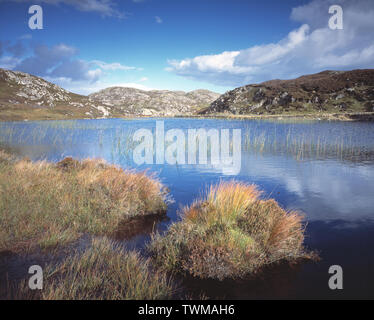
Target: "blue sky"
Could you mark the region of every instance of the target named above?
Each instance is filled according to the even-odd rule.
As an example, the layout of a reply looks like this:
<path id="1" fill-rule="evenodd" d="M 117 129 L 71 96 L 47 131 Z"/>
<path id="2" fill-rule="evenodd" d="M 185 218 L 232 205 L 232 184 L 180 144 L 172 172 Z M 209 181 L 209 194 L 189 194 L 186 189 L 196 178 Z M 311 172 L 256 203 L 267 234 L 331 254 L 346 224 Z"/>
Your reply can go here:
<path id="1" fill-rule="evenodd" d="M 368 68 L 374 66 L 374 1 L 370 0 L 273 0 L 252 1 L 246 0 L 119 0 L 46 0 L 42 1 L 14 0 L 10 1 L 0 0 L 0 67 L 27 72 L 43 77 L 73 92 L 87 94 L 109 86 L 118 85 L 147 89 L 192 90 L 200 88 L 221 92 L 243 85 L 278 78 L 286 79 L 328 69 L 347 70 L 355 68 Z M 344 30 L 332 30 L 328 28 L 329 6 L 338 3 L 344 10 Z M 28 8 L 34 4 L 40 4 L 43 9 L 43 30 L 31 30 L 28 26 Z"/>

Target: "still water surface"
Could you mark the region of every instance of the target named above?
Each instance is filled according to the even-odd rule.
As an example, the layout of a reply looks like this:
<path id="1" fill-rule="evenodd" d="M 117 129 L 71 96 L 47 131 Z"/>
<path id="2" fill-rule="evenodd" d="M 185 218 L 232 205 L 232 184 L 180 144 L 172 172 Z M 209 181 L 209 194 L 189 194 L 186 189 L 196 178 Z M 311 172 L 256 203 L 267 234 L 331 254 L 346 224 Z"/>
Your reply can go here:
<path id="1" fill-rule="evenodd" d="M 200 281 L 193 279 L 183 279 L 183 285 L 189 293 L 214 298 L 244 299 L 249 298 L 374 298 L 374 123 L 360 122 L 292 121 L 189 119 L 145 119 L 125 120 L 119 119 L 25 122 L 9 122 L 0 124 L 0 146 L 7 148 L 20 155 L 36 160 L 58 161 L 67 156 L 78 158 L 103 158 L 124 168 L 147 169 L 156 173 L 169 190 L 174 201 L 169 207 L 166 221 L 157 221 L 155 228 L 161 231 L 166 230 L 170 223 L 179 219 L 178 209 L 198 198 L 208 185 L 224 180 L 237 180 L 257 184 L 266 197 L 275 198 L 285 209 L 298 209 L 305 214 L 307 225 L 305 242 L 308 247 L 319 252 L 322 259 L 319 263 L 308 263 L 294 266 L 278 265 L 265 271 L 259 279 L 236 281 Z M 161 164 L 137 165 L 133 160 L 133 152 L 138 143 L 133 141 L 133 136 L 137 129 L 147 129 L 154 133 L 157 120 L 163 122 L 166 132 L 171 129 L 180 129 L 187 134 L 187 129 L 241 129 L 241 171 L 234 175 L 225 174 L 219 165 Z M 331 291 L 328 286 L 328 270 L 330 265 L 341 265 L 344 271 L 344 290 Z M 143 232 L 126 241 L 130 247 L 144 248 L 154 223 Z"/>

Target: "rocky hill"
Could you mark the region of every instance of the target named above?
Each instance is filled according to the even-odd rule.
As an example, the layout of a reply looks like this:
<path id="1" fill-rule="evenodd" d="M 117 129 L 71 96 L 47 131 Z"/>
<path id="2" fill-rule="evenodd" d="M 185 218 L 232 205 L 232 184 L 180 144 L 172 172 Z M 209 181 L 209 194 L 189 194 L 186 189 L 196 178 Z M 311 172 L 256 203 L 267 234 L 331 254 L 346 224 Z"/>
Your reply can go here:
<path id="1" fill-rule="evenodd" d="M 132 116 L 172 116 L 192 113 L 197 109 L 205 107 L 218 98 L 219 94 L 204 90 L 198 90 L 187 93 L 180 91 L 145 91 L 129 88 L 109 88 L 88 96 L 84 96 L 72 93 L 39 77 L 20 72 L 0 69 L 0 120 L 68 119 L 97 118 Z"/>
<path id="2" fill-rule="evenodd" d="M 0 120 L 64 119 L 85 118 L 99 118 L 111 115 L 110 106 L 93 102 L 87 97 L 75 94 L 63 89 L 62 88 L 43 79 L 29 74 L 10 70 L 0 69 Z"/>
<path id="3" fill-rule="evenodd" d="M 325 71 L 317 74 L 304 76 L 293 80 L 273 80 L 258 84 L 247 85 L 228 92 L 222 95 L 206 90 L 197 90 L 189 92 L 160 90 L 146 91 L 132 88 L 116 87 L 108 88 L 87 96 L 78 95 L 70 92 L 41 78 L 20 72 L 0 69 L 0 120 L 73 119 L 143 116 L 178 116 L 198 114 L 203 115 L 247 115 L 306 114 L 374 112 L 374 69 L 341 72 L 337 71 Z"/>
<path id="4" fill-rule="evenodd" d="M 160 90 L 146 91 L 132 88 L 116 87 L 112 87 L 100 91 L 96 93 L 89 95 L 90 100 L 100 103 L 104 103 L 125 113 L 129 113 L 134 115 L 153 116 L 165 116 L 186 115 L 191 114 L 202 108 L 207 107 L 221 95 L 207 90 L 197 90 L 186 93 L 182 91 L 174 91 Z"/>
<path id="5" fill-rule="evenodd" d="M 216 100 L 207 108 L 200 110 L 198 114 L 218 114 L 223 113 L 240 115 L 251 114 L 259 115 L 274 114 L 316 113 L 325 112 L 337 113 L 342 112 L 370 112 L 374 111 L 374 69 L 356 70 L 343 72 L 333 71 L 326 71 L 316 74 L 304 76 L 291 80 L 274 80 L 261 83 L 243 86 L 228 92 L 221 96 Z"/>

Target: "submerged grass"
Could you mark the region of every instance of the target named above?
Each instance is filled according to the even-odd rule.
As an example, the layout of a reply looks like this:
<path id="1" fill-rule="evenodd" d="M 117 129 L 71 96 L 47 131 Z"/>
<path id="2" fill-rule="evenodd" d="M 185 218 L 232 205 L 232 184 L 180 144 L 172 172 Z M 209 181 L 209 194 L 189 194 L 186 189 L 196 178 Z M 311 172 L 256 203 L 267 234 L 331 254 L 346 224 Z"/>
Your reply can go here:
<path id="1" fill-rule="evenodd" d="M 78 252 L 67 257 L 60 263 L 47 265 L 44 271 L 43 290 L 37 293 L 29 290 L 27 282 L 24 281 L 10 292 L 10 298 L 15 299 L 69 300 L 142 300 L 171 299 L 175 293 L 175 288 L 168 277 L 156 270 L 152 270 L 148 259 L 142 258 L 136 251 L 127 251 L 105 238 L 93 240 L 91 246 L 82 253 Z"/>
<path id="2" fill-rule="evenodd" d="M 247 127 L 244 132 L 243 137 L 243 151 L 258 155 L 269 154 L 292 156 L 296 160 L 321 159 L 328 159 L 349 160 L 353 161 L 358 159 L 363 160 L 373 160 L 373 154 L 371 150 L 367 150 L 361 145 L 357 143 L 357 134 L 353 133 L 350 134 L 342 132 L 342 134 L 334 139 L 330 136 L 321 134 L 314 131 L 298 132 L 293 126 L 289 125 L 287 132 L 277 133 L 276 126 L 274 130 L 262 130 L 255 127 L 251 128 Z M 360 132 L 361 136 L 364 133 Z"/>
<path id="3" fill-rule="evenodd" d="M 221 280 L 225 278 L 237 278 L 256 273 L 262 266 L 281 261 L 287 261 L 294 262 L 303 258 L 314 258 L 314 253 L 307 253 L 303 246 L 304 232 L 303 217 L 297 212 L 286 212 L 273 200 L 259 200 L 260 193 L 256 186 L 237 182 L 226 182 L 211 187 L 206 196 L 182 210 L 182 221 L 173 224 L 164 236 L 159 234 L 155 235 L 148 247 L 156 264 L 168 271 L 187 273 L 200 278 L 213 278 Z"/>
<path id="4" fill-rule="evenodd" d="M 55 248 L 75 240 L 85 233 L 96 235 L 111 234 L 115 232 L 118 225 L 129 217 L 166 212 L 165 198 L 166 194 L 162 185 L 156 178 L 150 177 L 144 172 L 125 171 L 115 166 L 106 164 L 103 160 L 88 160 L 78 161 L 69 157 L 56 164 L 41 161 L 34 163 L 26 159 L 22 160 L 16 160 L 0 150 L 0 226 L 0 252 L 4 250 L 19 252 L 37 248 L 46 249 Z"/>

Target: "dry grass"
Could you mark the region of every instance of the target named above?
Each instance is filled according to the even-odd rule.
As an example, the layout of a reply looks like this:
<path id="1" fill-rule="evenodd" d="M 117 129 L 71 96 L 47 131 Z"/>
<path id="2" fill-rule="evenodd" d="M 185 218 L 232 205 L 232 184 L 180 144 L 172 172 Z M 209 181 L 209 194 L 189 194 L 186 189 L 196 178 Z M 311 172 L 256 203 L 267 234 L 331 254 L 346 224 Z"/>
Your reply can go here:
<path id="1" fill-rule="evenodd" d="M 176 290 L 169 279 L 155 270 L 150 269 L 149 262 L 134 251 L 127 252 L 108 240 L 104 239 L 94 239 L 91 247 L 82 253 L 78 252 L 66 258 L 59 264 L 49 264 L 44 269 L 43 290 L 35 292 L 29 289 L 26 280 L 11 290 L 9 299 L 31 299 L 54 300 L 142 300 L 171 299 Z"/>
<path id="2" fill-rule="evenodd" d="M 186 272 L 194 276 L 204 278 L 215 278 L 219 279 L 243 277 L 257 272 L 263 266 L 282 260 L 295 261 L 301 258 L 310 258 L 314 255 L 306 253 L 303 246 L 304 234 L 304 228 L 301 215 L 296 212 L 286 212 L 273 200 L 259 200 L 260 193 L 255 186 L 242 183 L 230 182 L 212 186 L 203 199 L 197 201 L 191 206 L 184 208 L 182 214 L 182 221 L 172 225 L 165 236 L 155 235 L 152 240 L 149 249 L 157 265 L 169 271 L 176 272 Z"/>
<path id="3" fill-rule="evenodd" d="M 129 217 L 166 212 L 165 195 L 162 185 L 157 179 L 150 177 L 145 173 L 139 173 L 123 170 L 99 160 L 85 160 L 81 162 L 68 158 L 56 164 L 45 162 L 33 162 L 26 160 L 13 161 L 6 153 L 0 152 L 0 226 L 0 250 L 23 251 L 37 248 L 54 248 L 68 243 L 78 238 L 85 233 L 96 235 L 110 234 L 115 232 L 118 225 Z"/>

